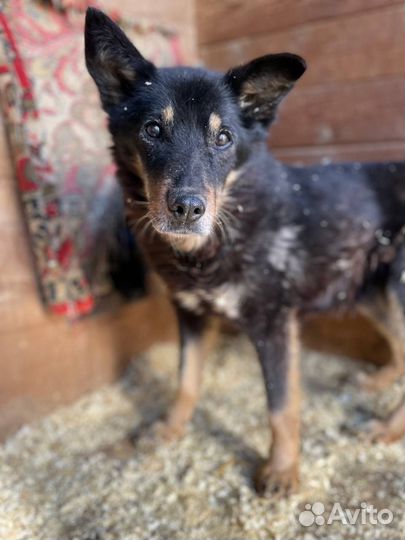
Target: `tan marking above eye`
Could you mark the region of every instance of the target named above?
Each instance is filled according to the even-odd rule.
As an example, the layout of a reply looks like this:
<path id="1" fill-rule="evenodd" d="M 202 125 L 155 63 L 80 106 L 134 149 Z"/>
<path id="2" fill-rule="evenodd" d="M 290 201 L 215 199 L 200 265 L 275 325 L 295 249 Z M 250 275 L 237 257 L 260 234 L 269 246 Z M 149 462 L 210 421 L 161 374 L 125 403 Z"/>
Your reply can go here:
<path id="1" fill-rule="evenodd" d="M 169 105 L 165 107 L 162 112 L 162 117 L 165 123 L 170 124 L 168 123 L 173 123 L 174 117 L 174 110 L 172 105 Z"/>
<path id="2" fill-rule="evenodd" d="M 209 121 L 209 128 L 212 133 L 215 134 L 218 132 L 222 124 L 222 121 L 220 117 L 217 113 L 214 112 L 210 114 Z"/>

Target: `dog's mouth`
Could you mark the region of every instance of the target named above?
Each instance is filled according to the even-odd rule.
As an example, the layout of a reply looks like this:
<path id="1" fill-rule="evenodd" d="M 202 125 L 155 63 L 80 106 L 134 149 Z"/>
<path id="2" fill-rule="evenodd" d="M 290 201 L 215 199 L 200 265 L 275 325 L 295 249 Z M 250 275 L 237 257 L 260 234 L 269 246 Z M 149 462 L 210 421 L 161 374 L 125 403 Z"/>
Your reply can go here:
<path id="1" fill-rule="evenodd" d="M 174 226 L 167 223 L 158 222 L 152 223 L 154 229 L 164 241 L 177 251 L 187 253 L 195 252 L 204 246 L 210 237 L 210 231 L 202 230 L 198 227 L 182 226 Z"/>
<path id="2" fill-rule="evenodd" d="M 183 224 L 175 224 L 170 222 L 170 220 L 165 221 L 159 220 L 152 220 L 152 224 L 156 232 L 169 238 L 174 238 L 195 237 L 199 237 L 203 238 L 210 235 L 211 231 L 211 227 L 204 223 L 193 224 L 189 225 Z"/>
<path id="3" fill-rule="evenodd" d="M 154 230 L 159 234 L 161 238 L 175 249 L 184 252 L 190 252 L 195 251 L 204 246 L 211 236 L 212 229 L 211 220 L 208 219 L 208 216 L 195 223 L 188 224 L 174 223 L 170 218 L 170 216 L 167 216 L 163 219 L 152 219 L 152 225 Z"/>

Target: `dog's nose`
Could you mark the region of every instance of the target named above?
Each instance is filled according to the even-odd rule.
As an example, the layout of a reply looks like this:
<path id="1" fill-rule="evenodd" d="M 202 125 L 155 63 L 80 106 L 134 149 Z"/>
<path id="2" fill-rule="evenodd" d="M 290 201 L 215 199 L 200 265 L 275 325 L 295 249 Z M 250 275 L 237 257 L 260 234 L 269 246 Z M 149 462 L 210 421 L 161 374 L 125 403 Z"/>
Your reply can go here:
<path id="1" fill-rule="evenodd" d="M 179 195 L 172 200 L 174 201 L 169 201 L 169 209 L 178 221 L 185 223 L 191 223 L 196 221 L 204 215 L 205 211 L 205 204 L 202 198 L 197 195 L 187 194 L 185 195 Z"/>

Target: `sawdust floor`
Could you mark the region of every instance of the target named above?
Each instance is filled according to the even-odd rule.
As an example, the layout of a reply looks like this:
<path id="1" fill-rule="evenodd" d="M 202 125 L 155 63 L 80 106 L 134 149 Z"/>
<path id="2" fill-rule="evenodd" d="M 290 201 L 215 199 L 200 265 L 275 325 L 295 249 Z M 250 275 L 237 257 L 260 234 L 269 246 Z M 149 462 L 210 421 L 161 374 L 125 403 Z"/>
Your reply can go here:
<path id="1" fill-rule="evenodd" d="M 375 409 L 390 408 L 399 398 L 400 389 L 376 400 L 364 399 L 347 378 L 360 366 L 349 361 L 308 353 L 303 359 L 304 399 L 302 414 L 303 425 L 301 491 L 288 500 L 258 498 L 251 487 L 251 476 L 258 458 L 265 454 L 268 443 L 267 421 L 260 372 L 249 344 L 240 337 L 222 346 L 209 360 L 206 371 L 204 395 L 191 426 L 182 442 L 152 450 L 141 442 L 130 454 L 123 441 L 136 424 L 154 417 L 164 410 L 172 394 L 176 377 L 176 348 L 171 346 L 156 346 L 146 357 L 137 359 L 121 382 L 98 391 L 32 425 L 23 428 L 0 448 L 0 536 L 1 540 L 24 539 L 34 540 L 225 539 L 279 538 L 284 540 L 322 538 L 335 539 L 401 539 L 405 537 L 404 450 L 402 444 L 371 446 L 361 441 L 351 428 L 361 416 Z M 393 513 L 392 523 L 384 525 L 362 524 L 360 517 L 354 526 L 336 520 L 330 524 L 303 526 L 296 519 L 306 504 L 324 503 L 326 519 L 335 501 L 352 511 L 366 503 L 380 510 L 386 508 Z"/>

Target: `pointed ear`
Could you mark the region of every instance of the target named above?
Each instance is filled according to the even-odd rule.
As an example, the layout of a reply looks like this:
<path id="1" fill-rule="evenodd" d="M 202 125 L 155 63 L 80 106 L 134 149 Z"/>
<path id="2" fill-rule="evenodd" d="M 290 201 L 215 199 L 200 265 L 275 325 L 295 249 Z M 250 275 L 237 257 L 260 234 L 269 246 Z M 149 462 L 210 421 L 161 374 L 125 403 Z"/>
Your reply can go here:
<path id="1" fill-rule="evenodd" d="M 288 53 L 281 53 L 262 56 L 246 64 L 230 70 L 225 76 L 225 80 L 228 85 L 237 96 L 245 119 L 249 121 L 259 121 L 268 126 L 274 120 L 277 107 L 306 69 L 306 62 L 299 56 Z"/>
<path id="2" fill-rule="evenodd" d="M 85 55 L 87 69 L 97 85 L 104 110 L 119 103 L 131 94 L 134 88 L 135 82 L 140 79 L 145 81 L 153 75 L 155 68 L 153 64 L 145 59 L 132 44 L 121 29 L 108 17 L 102 12 L 94 8 L 88 8 L 86 13 L 85 30 Z"/>

